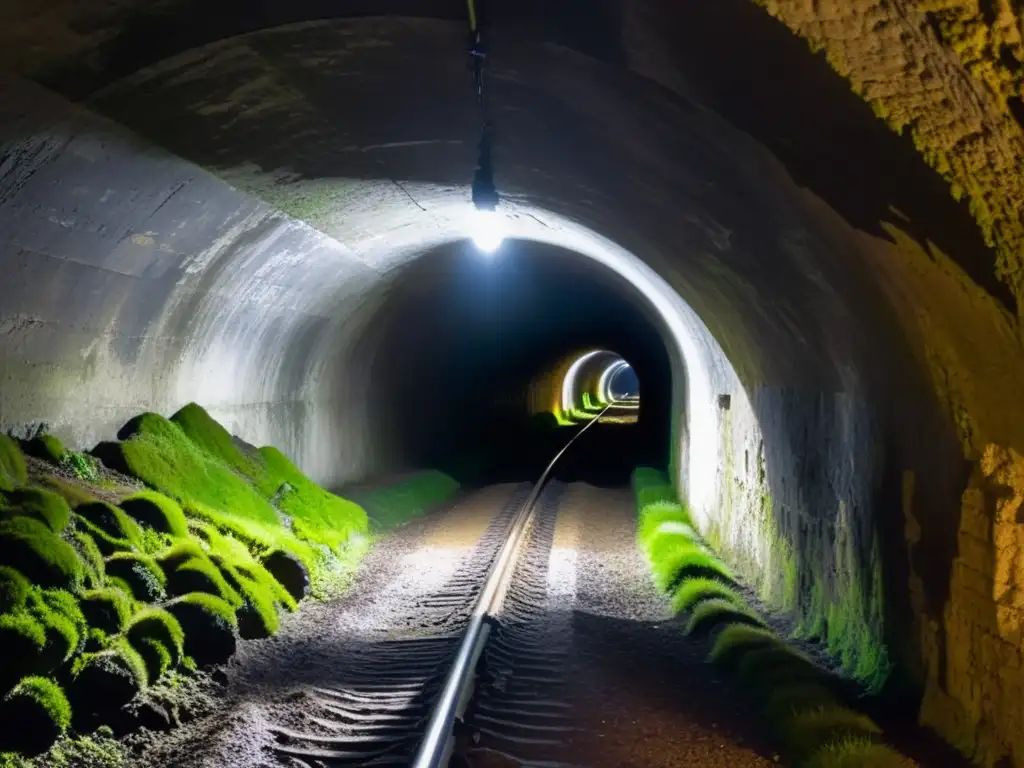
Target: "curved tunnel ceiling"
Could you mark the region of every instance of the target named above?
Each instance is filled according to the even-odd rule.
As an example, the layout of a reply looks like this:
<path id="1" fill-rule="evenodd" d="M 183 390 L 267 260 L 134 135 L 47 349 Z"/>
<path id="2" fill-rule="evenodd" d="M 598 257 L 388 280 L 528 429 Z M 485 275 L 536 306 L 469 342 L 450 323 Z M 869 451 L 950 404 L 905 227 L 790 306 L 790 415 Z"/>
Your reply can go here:
<path id="1" fill-rule="evenodd" d="M 962 691 L 934 672 L 941 666 L 984 687 L 988 701 L 1003 702 L 998 671 L 943 653 L 940 638 L 968 635 L 958 545 L 990 484 L 1020 485 L 1008 468 L 1024 449 L 1024 358 L 1018 321 L 1024 176 L 1019 99 L 1020 23 L 1009 0 L 990 3 L 974 49 L 958 36 L 956 2 L 926 12 L 905 2 L 762 3 L 824 53 L 818 56 L 755 5 L 741 0 L 671 4 L 651 0 L 543 15 L 540 3 L 497 4 L 492 64 L 498 182 L 513 236 L 586 256 L 619 279 L 619 297 L 633 296 L 669 360 L 672 473 L 701 527 L 763 594 L 808 612 L 850 601 L 858 605 L 846 635 L 861 643 L 842 659 L 852 673 L 882 640 L 915 684 L 969 707 Z M 0 32 L 7 67 L 34 77 L 137 132 L 145 142 L 21 80 L 5 80 L 0 132 L 10 159 L 0 178 L 4 244 L 13 277 L 2 287 L 4 383 L 0 419 L 6 427 L 48 418 L 84 439 L 95 438 L 141 406 L 168 410 L 185 399 L 200 399 L 235 430 L 284 447 L 317 479 L 336 482 L 394 466 L 395 449 L 366 410 L 408 332 L 392 316 L 418 265 L 463 239 L 478 124 L 467 82 L 461 7 L 414 1 L 326 8 L 311 0 L 242 13 L 232 2 L 202 8 L 216 24 L 187 26 L 194 4 L 170 2 L 151 12 L 133 4 L 75 3 Z M 1005 746 L 1015 738 L 1008 717 L 975 726 Z M 371 12 L 434 17 L 310 21 L 330 14 Z M 213 172 L 235 189 L 158 150 L 153 143 Z M 538 347 L 523 353 L 531 367 L 542 358 Z"/>

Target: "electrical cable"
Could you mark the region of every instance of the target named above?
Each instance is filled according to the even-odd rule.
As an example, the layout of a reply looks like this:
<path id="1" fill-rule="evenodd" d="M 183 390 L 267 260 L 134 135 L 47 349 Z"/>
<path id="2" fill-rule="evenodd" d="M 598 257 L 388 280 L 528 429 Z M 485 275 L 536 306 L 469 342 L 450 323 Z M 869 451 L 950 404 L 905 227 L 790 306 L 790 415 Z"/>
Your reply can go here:
<path id="1" fill-rule="evenodd" d="M 487 52 L 483 32 L 486 25 L 484 15 L 480 12 L 484 8 L 478 8 L 476 0 L 467 0 L 470 38 L 469 52 L 480 116 L 481 130 L 478 148 L 478 159 L 472 185 L 472 197 L 475 207 L 480 210 L 494 210 L 499 202 L 499 198 L 494 182 L 491 151 L 492 147 L 492 126 L 489 118 L 485 90 L 485 69 L 487 61 Z"/>

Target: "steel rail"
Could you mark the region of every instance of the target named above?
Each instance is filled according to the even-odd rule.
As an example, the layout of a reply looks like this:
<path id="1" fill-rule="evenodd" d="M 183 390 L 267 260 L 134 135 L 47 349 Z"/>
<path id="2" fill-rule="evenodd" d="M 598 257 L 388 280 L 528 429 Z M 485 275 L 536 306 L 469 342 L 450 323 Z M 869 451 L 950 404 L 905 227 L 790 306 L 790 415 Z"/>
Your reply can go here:
<path id="1" fill-rule="evenodd" d="M 515 562 L 514 555 L 519 548 L 532 521 L 535 505 L 555 465 L 565 452 L 616 403 L 612 402 L 595 418 L 586 424 L 558 453 L 547 466 L 511 525 L 505 542 L 488 572 L 486 580 L 460 644 L 451 670 L 427 726 L 423 740 L 411 765 L 415 768 L 444 768 L 451 755 L 456 720 L 464 711 L 470 697 L 477 663 L 489 637 L 491 626 L 487 619 L 493 616 L 494 607 L 503 599 Z"/>

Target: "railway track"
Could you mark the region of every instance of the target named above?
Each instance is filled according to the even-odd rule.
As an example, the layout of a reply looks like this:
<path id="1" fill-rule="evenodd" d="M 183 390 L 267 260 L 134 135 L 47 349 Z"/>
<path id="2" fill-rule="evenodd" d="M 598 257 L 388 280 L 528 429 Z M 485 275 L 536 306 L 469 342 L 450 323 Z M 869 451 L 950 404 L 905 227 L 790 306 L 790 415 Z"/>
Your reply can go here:
<path id="1" fill-rule="evenodd" d="M 567 765 L 568 705 L 558 697 L 566 651 L 559 643 L 559 631 L 545 617 L 547 566 L 563 484 L 546 482 L 558 458 L 571 446 L 572 440 L 554 459 L 534 487 L 520 486 L 493 519 L 469 556 L 441 588 L 420 600 L 403 636 L 354 650 L 330 687 L 315 688 L 304 700 L 300 727 L 274 727 L 274 750 L 281 763 L 298 768 L 325 768 L 337 766 L 447 766 L 456 748 L 485 747 L 513 755 L 524 765 L 551 766 Z"/>

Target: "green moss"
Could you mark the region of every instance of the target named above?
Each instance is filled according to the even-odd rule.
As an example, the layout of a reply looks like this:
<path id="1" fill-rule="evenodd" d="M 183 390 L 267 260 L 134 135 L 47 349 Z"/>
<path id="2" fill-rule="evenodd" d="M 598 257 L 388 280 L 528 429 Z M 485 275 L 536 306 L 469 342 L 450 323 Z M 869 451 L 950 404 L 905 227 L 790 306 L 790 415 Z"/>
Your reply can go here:
<path id="1" fill-rule="evenodd" d="M 694 541 L 699 541 L 699 537 L 692 525 L 689 514 L 683 506 L 677 502 L 670 502 L 660 501 L 648 505 L 641 510 L 638 531 L 638 539 L 642 545 L 648 545 L 655 539 L 661 536 L 668 535 L 684 536 Z"/>
<path id="2" fill-rule="evenodd" d="M 21 608 L 25 603 L 30 591 L 31 584 L 23 575 L 13 568 L 2 566 L 0 570 L 0 613 L 7 613 Z"/>
<path id="3" fill-rule="evenodd" d="M 769 647 L 774 647 L 778 642 L 778 636 L 767 628 L 738 623 L 727 625 L 716 636 L 709 655 L 709 660 L 718 668 L 732 672 L 736 670 L 746 654 L 752 651 Z"/>
<path id="4" fill-rule="evenodd" d="M 62 689 L 53 681 L 40 677 L 27 677 L 5 696 L 0 707 L 0 718 L 4 725 L 0 742 L 0 749 L 18 752 L 28 757 L 44 753 L 71 725 L 71 707 Z"/>
<path id="5" fill-rule="evenodd" d="M 206 554 L 198 555 L 173 565 L 167 572 L 169 590 L 172 595 L 179 596 L 191 593 L 204 593 L 218 597 L 236 608 L 241 606 L 243 599 L 229 584 L 220 570 L 209 558 Z"/>
<path id="6" fill-rule="evenodd" d="M 28 482 L 28 474 L 24 456 L 15 440 L 9 436 L 0 434 L 0 491 L 9 491 Z"/>
<path id="7" fill-rule="evenodd" d="M 672 596 L 672 606 L 675 613 L 691 611 L 702 602 L 713 599 L 728 601 L 737 606 L 745 606 L 746 602 L 736 589 L 717 580 L 701 578 L 694 578 L 686 581 L 678 588 Z"/>
<path id="8" fill-rule="evenodd" d="M 103 555 L 94 538 L 88 533 L 81 530 L 75 530 L 67 540 L 78 555 L 83 568 L 84 584 L 87 588 L 96 588 L 102 585 L 105 577 Z"/>
<path id="9" fill-rule="evenodd" d="M 123 499 L 120 503 L 120 507 L 130 516 L 139 523 L 162 533 L 168 534 L 174 537 L 184 537 L 189 535 L 187 522 L 183 511 L 178 503 L 163 494 L 151 491 L 142 491 Z"/>
<path id="10" fill-rule="evenodd" d="M 655 553 L 659 556 L 657 560 L 648 559 L 656 585 L 664 592 L 672 593 L 689 579 L 698 578 L 719 580 L 727 584 L 734 584 L 732 571 L 717 557 L 698 545 L 690 544 L 670 549 L 666 551 L 660 549 Z"/>
<path id="11" fill-rule="evenodd" d="M 80 594 L 80 607 L 89 625 L 99 629 L 108 634 L 119 634 L 126 624 L 132 613 L 133 605 L 132 599 L 127 592 L 111 587 L 89 590 Z"/>
<path id="12" fill-rule="evenodd" d="M 60 439 L 50 434 L 41 434 L 27 441 L 24 445 L 24 453 L 52 464 L 60 464 L 68 452 Z"/>
<path id="13" fill-rule="evenodd" d="M 240 636 L 245 639 L 259 639 L 275 635 L 279 626 L 279 617 L 277 607 L 277 594 L 266 580 L 254 578 L 249 575 L 258 573 L 257 569 L 244 566 L 236 567 L 222 557 L 215 555 L 211 558 L 233 589 L 241 598 L 241 604 L 237 606 L 237 617 Z"/>
<path id="14" fill-rule="evenodd" d="M 80 480 L 91 482 L 96 482 L 99 478 L 99 469 L 97 461 L 94 457 L 78 452 L 68 451 L 62 461 L 62 465 L 69 470 Z"/>
<path id="15" fill-rule="evenodd" d="M 173 658 L 171 653 L 164 644 L 152 638 L 144 638 L 133 644 L 133 646 L 145 663 L 148 679 L 152 682 L 156 682 L 173 667 Z"/>
<path id="16" fill-rule="evenodd" d="M 760 709 L 768 725 L 773 728 L 787 721 L 796 714 L 803 711 L 839 706 L 839 701 L 830 686 L 812 682 L 788 681 L 780 684 L 772 690 L 766 691 L 760 701 Z"/>
<path id="17" fill-rule="evenodd" d="M 30 766 L 22 764 L 8 768 L 128 768 L 129 760 L 125 746 L 120 741 L 116 740 L 108 727 L 103 726 L 91 735 L 66 735 L 57 741 L 51 749 Z"/>
<path id="18" fill-rule="evenodd" d="M 831 690 L 832 682 L 830 675 L 807 656 L 780 640 L 776 645 L 749 651 L 740 659 L 735 675 L 737 682 L 757 699 L 764 700 L 783 688 L 797 686 L 817 686 Z"/>
<path id="19" fill-rule="evenodd" d="M 77 515 L 83 518 L 115 540 L 128 542 L 132 548 L 140 548 L 142 532 L 138 524 L 120 508 L 102 501 L 78 506 L 75 511 Z"/>
<path id="20" fill-rule="evenodd" d="M 251 480 L 261 494 L 268 498 L 276 492 L 280 484 L 280 479 L 268 472 L 261 460 L 254 459 L 241 451 L 225 428 L 215 420 L 200 406 L 195 403 L 190 403 L 171 416 L 170 421 L 178 426 L 187 438 L 197 447 L 213 458 L 233 469 Z"/>
<path id="21" fill-rule="evenodd" d="M 111 712 L 126 704 L 140 691 L 146 687 L 148 680 L 145 662 L 123 637 L 111 643 L 108 649 L 96 653 L 80 655 L 74 662 L 71 673 L 72 679 L 69 691 L 74 707 L 88 712 Z"/>
<path id="22" fill-rule="evenodd" d="M 22 517 L 0 522 L 0 564 L 14 568 L 35 584 L 46 587 L 67 588 L 76 591 L 81 588 L 84 576 L 83 566 L 75 550 L 43 524 L 35 520 Z"/>
<path id="23" fill-rule="evenodd" d="M 276 513 L 265 497 L 228 466 L 189 439 L 178 425 L 156 414 L 147 413 L 133 419 L 119 434 L 126 438 L 124 442 L 108 448 L 116 454 L 112 460 L 130 474 L 185 506 L 194 505 L 215 510 L 230 510 L 234 516 L 276 527 L 280 526 Z"/>
<path id="24" fill-rule="evenodd" d="M 398 483 L 361 494 L 355 499 L 366 512 L 373 530 L 379 532 L 389 531 L 439 505 L 451 497 L 460 487 L 458 481 L 446 474 L 439 471 L 427 471 Z"/>
<path id="25" fill-rule="evenodd" d="M 7 518 L 20 515 L 33 518 L 45 524 L 55 533 L 59 533 L 66 528 L 70 520 L 71 512 L 67 502 L 58 494 L 41 488 L 25 487 L 6 492 L 0 499 L 0 517 Z"/>
<path id="26" fill-rule="evenodd" d="M 273 446 L 261 447 L 259 452 L 269 475 L 277 485 L 276 494 L 278 508 L 293 519 L 293 529 L 300 538 L 314 543 L 326 544 L 334 550 L 354 533 L 365 533 L 368 527 L 367 514 L 359 505 L 329 493 L 310 480 L 282 453 Z"/>
<path id="27" fill-rule="evenodd" d="M 92 546 L 101 553 L 101 558 L 120 552 L 128 552 L 135 551 L 135 546 L 128 540 L 112 536 L 102 529 L 85 518 L 73 512 L 72 521 L 76 534 L 75 538 L 81 541 L 86 537 L 92 542 Z"/>
<path id="28" fill-rule="evenodd" d="M 178 621 L 185 633 L 184 652 L 199 664 L 222 663 L 235 652 L 236 646 L 235 632 L 237 628 L 237 621 L 233 607 L 221 599 L 205 593 L 193 593 L 176 599 L 167 604 L 167 609 Z"/>
<path id="29" fill-rule="evenodd" d="M 872 768 L 913 768 L 916 764 L 905 756 L 871 738 L 863 737 L 852 737 L 828 744 L 814 752 L 802 765 L 806 768 L 863 768 L 868 765 Z"/>
<path id="30" fill-rule="evenodd" d="M 841 706 L 827 706 L 795 712 L 789 719 L 778 724 L 776 732 L 785 753 L 802 762 L 827 745 L 854 738 L 870 740 L 881 735 L 881 729 L 867 716 Z"/>
<path id="31" fill-rule="evenodd" d="M 46 631 L 37 618 L 27 611 L 22 611 L 0 614 L 0 658 L 4 659 L 0 667 L 0 690 L 7 690 L 25 674 L 38 671 L 39 663 L 46 645 Z"/>
<path id="32" fill-rule="evenodd" d="M 83 504 L 94 502 L 98 500 L 92 492 L 81 485 L 61 477 L 47 474 L 38 478 L 38 483 L 60 495 L 73 510 Z"/>
<path id="33" fill-rule="evenodd" d="M 142 602 L 156 602 L 164 597 L 167 584 L 167 579 L 163 570 L 153 557 L 135 552 L 118 552 L 105 559 L 105 570 L 108 576 L 116 578 L 128 586 L 132 597 Z"/>
<path id="34" fill-rule="evenodd" d="M 86 623 L 77 599 L 67 591 L 33 589 L 29 597 L 27 608 L 44 629 L 46 641 L 41 658 L 43 671 L 51 671 L 67 661 L 80 650 L 84 642 Z"/>
<path id="35" fill-rule="evenodd" d="M 757 614 L 746 606 L 738 605 L 731 600 L 715 598 L 700 602 L 692 612 L 685 631 L 687 635 L 696 636 L 703 636 L 724 625 L 746 624 L 754 626 L 765 626 L 763 619 Z"/>
<path id="36" fill-rule="evenodd" d="M 137 645 L 146 638 L 158 641 L 167 649 L 176 664 L 183 656 L 184 640 L 184 631 L 178 621 L 171 613 L 164 609 L 156 607 L 147 607 L 133 617 L 125 630 L 125 634 L 133 645 Z"/>

